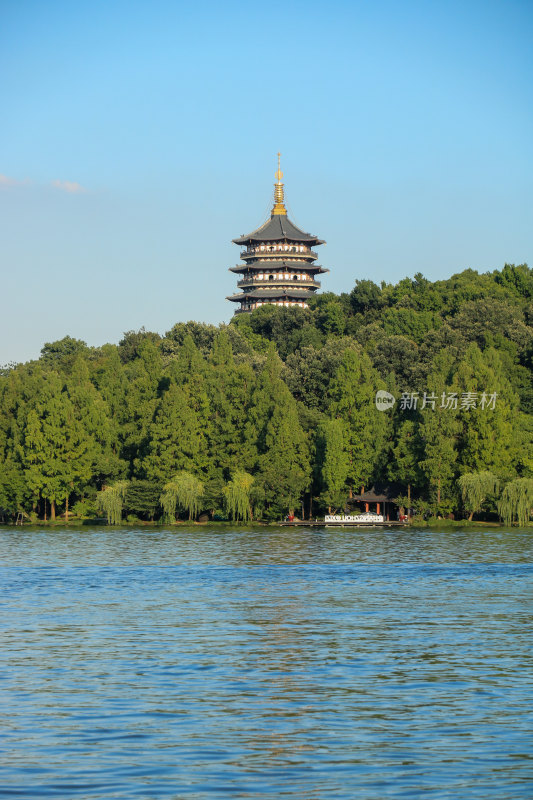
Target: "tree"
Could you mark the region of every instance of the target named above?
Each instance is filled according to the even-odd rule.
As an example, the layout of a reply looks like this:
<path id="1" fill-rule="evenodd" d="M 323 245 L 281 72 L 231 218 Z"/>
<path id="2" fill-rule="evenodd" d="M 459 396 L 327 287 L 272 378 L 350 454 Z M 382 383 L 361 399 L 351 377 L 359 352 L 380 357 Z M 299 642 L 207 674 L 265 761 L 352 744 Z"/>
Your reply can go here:
<path id="1" fill-rule="evenodd" d="M 303 403 L 306 407 L 326 411 L 329 403 L 328 394 L 330 384 L 336 373 L 342 361 L 344 353 L 348 348 L 354 349 L 354 341 L 347 337 L 328 339 L 326 343 L 320 348 L 305 346 L 288 356 L 282 372 L 283 378 L 295 398 Z"/>
<path id="2" fill-rule="evenodd" d="M 519 526 L 524 526 L 529 522 L 533 508 L 533 478 L 519 478 L 506 485 L 503 491 L 502 496 L 498 504 L 498 508 L 500 516 L 506 525 L 511 526 L 515 520 Z"/>
<path id="3" fill-rule="evenodd" d="M 90 350 L 84 341 L 75 339 L 66 335 L 63 339 L 50 343 L 46 343 L 41 350 L 41 362 L 49 365 L 52 369 L 70 371 L 73 364 L 79 356 L 87 356 L 90 352 Z"/>
<path id="4" fill-rule="evenodd" d="M 316 467 L 319 474 L 320 498 L 321 503 L 329 508 L 333 507 L 344 507 L 347 496 L 347 482 L 350 466 L 347 448 L 348 436 L 343 421 L 339 419 L 331 419 L 325 421 L 320 427 L 317 437 L 317 452 Z"/>
<path id="5" fill-rule="evenodd" d="M 236 365 L 228 332 L 224 330 L 216 334 L 209 360 L 209 370 L 206 382 L 209 404 L 209 424 L 207 428 L 207 443 L 209 459 L 207 471 L 212 487 L 218 483 L 220 500 L 223 484 L 230 474 L 236 470 L 243 468 L 246 462 L 245 432 L 250 402 L 251 389 L 254 383 L 254 375 L 251 366 L 246 362 Z"/>
<path id="6" fill-rule="evenodd" d="M 111 418 L 109 407 L 91 381 L 87 363 L 79 356 L 73 364 L 71 373 L 66 382 L 66 390 L 73 407 L 74 418 L 82 430 L 85 444 L 85 451 L 79 453 L 65 497 L 65 513 L 68 520 L 69 495 L 73 492 L 82 494 L 91 479 L 99 486 L 122 475 L 125 466 L 116 452 L 115 427 Z"/>
<path id="7" fill-rule="evenodd" d="M 141 357 L 143 348 L 146 342 L 150 342 L 157 346 L 161 339 L 160 335 L 154 332 L 146 331 L 143 326 L 137 331 L 131 330 L 124 333 L 122 338 L 118 346 L 118 352 L 123 363 L 129 362 Z"/>
<path id="8" fill-rule="evenodd" d="M 38 395 L 38 386 L 30 387 L 33 382 L 26 369 L 21 368 L 10 370 L 0 380 L 0 510 L 13 514 L 24 508 L 28 508 L 32 498 L 32 494 L 26 482 L 24 466 L 23 433 L 31 399 L 35 400 Z"/>
<path id="9" fill-rule="evenodd" d="M 160 498 L 160 503 L 164 510 L 167 520 L 170 521 L 175 518 L 176 506 L 179 505 L 188 512 L 189 520 L 197 515 L 200 508 L 200 501 L 204 494 L 204 484 L 194 475 L 186 471 L 180 471 L 167 483 L 163 486 L 163 493 Z"/>
<path id="10" fill-rule="evenodd" d="M 28 414 L 24 434 L 24 445 L 27 481 L 34 494 L 39 494 L 51 503 L 51 518 L 55 519 L 57 501 L 67 498 L 73 487 L 83 484 L 89 480 L 92 474 L 93 452 L 93 443 L 77 414 L 75 408 L 58 374 L 54 372 L 42 374 L 42 394 L 35 406 Z"/>
<path id="11" fill-rule="evenodd" d="M 501 272 L 496 271 L 494 275 L 496 282 L 507 288 L 510 288 L 518 294 L 526 298 L 533 298 L 533 269 L 529 268 L 526 264 L 516 266 L 513 264 L 505 264 Z"/>
<path id="12" fill-rule="evenodd" d="M 307 437 L 300 424 L 296 402 L 281 377 L 281 363 L 272 345 L 263 367 L 253 387 L 243 446 L 243 465 L 256 478 L 257 499 L 264 507 L 268 516 L 275 516 L 288 507 L 293 508 L 300 500 L 302 493 L 309 485 L 311 472 Z"/>
<path id="13" fill-rule="evenodd" d="M 281 358 L 286 358 L 288 354 L 295 351 L 302 343 L 303 330 L 308 330 L 309 325 L 313 322 L 313 314 L 311 310 L 298 307 L 288 308 L 267 304 L 255 310 L 249 315 L 249 322 L 252 332 L 275 343 L 277 351 Z"/>
<path id="14" fill-rule="evenodd" d="M 135 516 L 153 521 L 160 506 L 161 486 L 159 483 L 146 480 L 132 480 L 128 485 L 124 501 L 125 510 L 132 512 Z"/>
<path id="15" fill-rule="evenodd" d="M 243 471 L 237 470 L 233 475 L 231 481 L 229 481 L 223 489 L 224 500 L 224 504 L 228 514 L 232 519 L 236 521 L 240 520 L 245 521 L 252 519 L 251 498 L 250 500 L 251 491 L 254 479 L 250 474 Z"/>
<path id="16" fill-rule="evenodd" d="M 307 438 L 299 422 L 295 402 L 286 388 L 277 396 L 275 407 L 266 427 L 264 452 L 259 456 L 259 472 L 257 479 L 261 484 L 263 495 L 269 515 L 279 514 L 283 510 L 291 510 L 299 505 L 303 493 L 309 486 L 311 473 Z"/>
<path id="17" fill-rule="evenodd" d="M 458 367 L 454 378 L 462 405 L 465 397 L 471 392 L 474 402 L 472 407 L 459 408 L 458 418 L 461 424 L 460 451 L 459 458 L 462 471 L 475 473 L 489 470 L 503 480 L 514 477 L 513 462 L 515 455 L 512 447 L 518 445 L 513 436 L 513 419 L 518 415 L 518 404 L 517 399 L 504 375 L 500 358 L 494 349 L 489 349 L 482 354 L 476 344 L 472 343 L 468 347 Z M 497 396 L 492 407 L 488 400 L 493 393 Z M 486 403 L 482 399 L 484 394 L 487 399 Z"/>
<path id="18" fill-rule="evenodd" d="M 142 468 L 148 480 L 163 483 L 170 480 L 172 475 L 181 470 L 196 472 L 205 466 L 206 454 L 206 441 L 204 427 L 200 423 L 188 390 L 179 387 L 173 382 L 158 402 L 153 421 L 149 426 L 147 434 L 148 442 L 146 446 L 147 453 L 142 462 Z"/>
<path id="19" fill-rule="evenodd" d="M 318 326 L 326 335 L 331 334 L 340 336 L 344 333 L 346 320 L 342 306 L 336 297 L 335 301 L 331 301 L 320 307 L 317 317 L 317 322 Z"/>
<path id="20" fill-rule="evenodd" d="M 213 345 L 213 341 L 217 334 L 217 329 L 214 325 L 190 321 L 186 323 L 180 322 L 175 324 L 170 331 L 166 333 L 161 345 L 163 354 L 168 357 L 175 357 L 179 352 L 184 343 L 186 338 L 190 338 L 196 347 L 203 356 L 208 356 Z"/>
<path id="21" fill-rule="evenodd" d="M 479 473 L 465 473 L 458 479 L 458 483 L 461 493 L 464 507 L 469 513 L 468 521 L 471 521 L 474 514 L 480 511 L 484 502 L 490 495 L 494 495 L 498 491 L 499 485 L 499 480 L 494 474 L 488 471 L 484 471 Z"/>
<path id="22" fill-rule="evenodd" d="M 434 370 L 428 378 L 428 391 L 435 399 L 419 410 L 421 420 L 418 428 L 422 452 L 420 467 L 425 480 L 427 492 L 435 514 L 447 511 L 454 507 L 453 489 L 457 470 L 457 453 L 458 439 L 461 428 L 455 403 L 448 400 L 454 393 L 457 397 L 457 389 L 451 383 L 453 371 L 453 364 L 447 353 L 443 353 L 437 357 Z"/>
<path id="23" fill-rule="evenodd" d="M 407 487 L 406 508 L 411 509 L 411 491 L 413 484 L 418 486 L 421 479 L 420 468 L 421 451 L 419 438 L 417 434 L 417 426 L 414 419 L 404 419 L 400 424 L 396 436 L 396 441 L 392 448 L 392 458 L 389 462 L 388 469 L 388 477 L 393 481 Z"/>
<path id="24" fill-rule="evenodd" d="M 426 376 L 426 364 L 416 342 L 406 336 L 383 336 L 369 344 L 368 351 L 376 368 L 385 381 L 392 373 L 395 377 L 396 383 L 402 391 L 416 391 L 424 384 Z"/>
<path id="25" fill-rule="evenodd" d="M 96 496 L 97 507 L 106 513 L 108 525 L 121 525 L 124 500 L 129 484 L 127 481 L 119 481 L 113 485 L 104 487 Z"/>
<path id="26" fill-rule="evenodd" d="M 347 482 L 350 489 L 367 484 L 372 479 L 385 445 L 387 430 L 390 424 L 388 415 L 378 410 L 375 405 L 375 397 L 377 389 L 384 389 L 385 385 L 378 375 L 366 354 L 350 349 L 345 351 L 342 361 L 330 386 L 330 415 L 343 422 L 346 433 L 346 447 L 349 463 Z"/>
<path id="27" fill-rule="evenodd" d="M 378 309 L 382 304 L 382 291 L 372 280 L 356 280 L 355 286 L 350 295 L 350 301 L 354 313 L 364 313 L 370 310 Z"/>
<path id="28" fill-rule="evenodd" d="M 124 372 L 127 384 L 119 419 L 122 457 L 129 462 L 130 475 L 138 474 L 140 467 L 149 447 L 150 438 L 149 431 L 158 402 L 159 386 L 162 375 L 162 365 L 160 353 L 156 345 L 149 339 L 143 339 L 139 345 L 137 357 L 127 363 Z"/>

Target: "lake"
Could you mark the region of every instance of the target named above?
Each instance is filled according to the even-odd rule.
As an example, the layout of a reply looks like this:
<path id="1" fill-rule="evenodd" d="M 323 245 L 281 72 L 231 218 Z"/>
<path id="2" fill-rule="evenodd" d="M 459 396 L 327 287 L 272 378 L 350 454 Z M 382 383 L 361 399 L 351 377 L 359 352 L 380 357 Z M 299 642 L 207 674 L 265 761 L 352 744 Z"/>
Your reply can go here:
<path id="1" fill-rule="evenodd" d="M 297 800 L 377 800 L 397 798 L 508 800 L 533 796 L 532 610 L 533 530 L 358 530 L 263 528 L 235 530 L 197 526 L 168 528 L 0 528 L 1 597 L 0 702 L 4 718 L 0 732 L 0 797 L 73 799 L 248 798 Z"/>

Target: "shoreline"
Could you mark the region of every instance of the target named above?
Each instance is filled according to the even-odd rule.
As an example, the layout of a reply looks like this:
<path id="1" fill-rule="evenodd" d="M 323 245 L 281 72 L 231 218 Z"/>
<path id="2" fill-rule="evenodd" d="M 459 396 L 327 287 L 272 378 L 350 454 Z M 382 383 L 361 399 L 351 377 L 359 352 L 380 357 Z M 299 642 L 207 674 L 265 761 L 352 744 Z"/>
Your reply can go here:
<path id="1" fill-rule="evenodd" d="M 200 528 L 211 527 L 222 529 L 279 528 L 294 528 L 355 529 L 396 528 L 406 531 L 417 529 L 433 528 L 454 530 L 483 528 L 484 529 L 533 528 L 533 521 L 519 527 L 515 522 L 511 527 L 502 522 L 490 521 L 446 520 L 431 519 L 427 520 L 412 520 L 408 523 L 397 523 L 399 522 L 337 524 L 311 520 L 294 522 L 276 521 L 260 521 L 240 522 L 215 520 L 207 521 L 182 520 L 171 522 L 137 520 L 133 521 L 124 521 L 117 525 L 109 525 L 105 519 L 93 519 L 68 521 L 56 519 L 50 520 L 27 521 L 22 524 L 13 522 L 0 522 L 0 528 L 11 529 L 55 528 L 79 530 L 92 527 L 107 528 L 111 530 L 144 528 L 155 529 L 194 527 Z"/>

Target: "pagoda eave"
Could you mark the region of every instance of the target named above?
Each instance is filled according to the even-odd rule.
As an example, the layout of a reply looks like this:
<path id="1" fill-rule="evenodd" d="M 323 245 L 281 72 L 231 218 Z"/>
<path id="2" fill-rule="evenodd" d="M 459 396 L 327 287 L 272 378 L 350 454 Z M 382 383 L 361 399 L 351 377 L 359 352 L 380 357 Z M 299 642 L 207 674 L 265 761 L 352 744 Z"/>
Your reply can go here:
<path id="1" fill-rule="evenodd" d="M 307 244 L 325 244 L 325 242 L 314 235 L 304 232 L 291 222 L 286 214 L 272 214 L 270 218 L 261 227 L 250 233 L 231 240 L 236 244 L 243 244 L 255 242 L 282 241 L 304 242 Z"/>
<path id="2" fill-rule="evenodd" d="M 269 289 L 258 289 L 248 292 L 244 292 L 229 296 L 225 299 L 235 302 L 240 302 L 246 299 L 273 299 L 277 298 L 282 299 L 284 298 L 298 300 L 306 300 L 314 296 L 315 292 L 308 289 L 296 289 L 283 287 Z"/>

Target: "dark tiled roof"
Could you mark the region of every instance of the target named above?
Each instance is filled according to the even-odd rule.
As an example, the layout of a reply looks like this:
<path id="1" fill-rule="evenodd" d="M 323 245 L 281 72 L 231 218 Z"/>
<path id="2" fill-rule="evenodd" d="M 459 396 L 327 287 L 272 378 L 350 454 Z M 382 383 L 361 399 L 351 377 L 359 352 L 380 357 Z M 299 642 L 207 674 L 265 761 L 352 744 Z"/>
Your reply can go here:
<path id="1" fill-rule="evenodd" d="M 305 300 L 315 295 L 314 292 L 308 289 L 301 289 L 281 286 L 279 287 L 270 289 L 256 289 L 249 292 L 243 292 L 229 296 L 226 299 L 234 301 L 241 301 L 246 298 L 255 299 L 267 299 L 288 297 L 300 300 Z"/>
<path id="2" fill-rule="evenodd" d="M 269 241 L 286 240 L 304 242 L 318 244 L 324 244 L 325 242 L 310 234 L 304 232 L 292 223 L 286 215 L 278 214 L 272 216 L 266 223 L 249 234 L 232 240 L 235 244 L 244 244 L 250 241 Z"/>
<path id="3" fill-rule="evenodd" d="M 395 502 L 395 500 L 401 492 L 399 486 L 394 484 L 391 485 L 377 484 L 370 489 L 361 494 L 356 495 L 354 494 L 348 502 L 349 505 L 351 501 L 359 502 Z"/>

